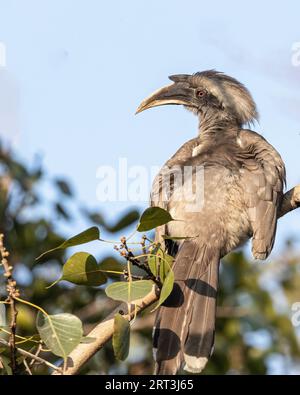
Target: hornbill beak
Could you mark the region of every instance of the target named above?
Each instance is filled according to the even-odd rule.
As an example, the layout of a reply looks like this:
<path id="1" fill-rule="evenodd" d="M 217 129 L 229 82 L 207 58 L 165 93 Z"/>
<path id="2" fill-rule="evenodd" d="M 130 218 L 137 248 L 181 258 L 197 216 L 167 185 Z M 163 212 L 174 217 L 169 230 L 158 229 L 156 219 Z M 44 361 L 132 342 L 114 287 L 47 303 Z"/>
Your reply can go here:
<path id="1" fill-rule="evenodd" d="M 137 109 L 135 115 L 147 109 L 158 106 L 171 104 L 175 105 L 196 106 L 193 102 L 195 98 L 195 94 L 194 89 L 190 88 L 188 83 L 180 81 L 170 85 L 164 87 L 156 91 L 142 101 L 140 105 Z M 175 80 L 175 76 L 173 77 L 169 77 L 170 79 Z"/>

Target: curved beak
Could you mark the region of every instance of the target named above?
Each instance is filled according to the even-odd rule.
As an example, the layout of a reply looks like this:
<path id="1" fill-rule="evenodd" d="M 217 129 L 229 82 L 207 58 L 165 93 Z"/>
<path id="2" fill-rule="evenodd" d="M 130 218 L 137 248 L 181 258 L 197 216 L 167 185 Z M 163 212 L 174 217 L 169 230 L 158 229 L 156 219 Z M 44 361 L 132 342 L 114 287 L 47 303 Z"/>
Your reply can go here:
<path id="1" fill-rule="evenodd" d="M 188 84 L 179 82 L 161 88 L 153 93 L 145 99 L 144 99 L 140 105 L 137 109 L 135 115 L 147 109 L 158 106 L 167 105 L 178 105 L 193 106 L 194 90 L 188 87 Z"/>

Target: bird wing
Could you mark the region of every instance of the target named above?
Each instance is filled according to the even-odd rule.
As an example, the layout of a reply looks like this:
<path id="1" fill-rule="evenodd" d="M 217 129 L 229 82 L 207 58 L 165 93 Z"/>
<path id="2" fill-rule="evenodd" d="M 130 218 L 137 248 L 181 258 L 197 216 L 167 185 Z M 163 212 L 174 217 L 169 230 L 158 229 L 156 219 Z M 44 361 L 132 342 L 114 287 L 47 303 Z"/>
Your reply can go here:
<path id="1" fill-rule="evenodd" d="M 173 156 L 168 160 L 160 171 L 155 178 L 152 185 L 152 189 L 150 199 L 151 205 L 152 207 L 156 206 L 167 210 L 170 197 L 173 191 L 173 181 L 176 176 L 176 169 L 181 175 L 182 173 L 181 167 L 193 154 L 193 150 L 199 143 L 199 136 L 190 140 L 181 146 Z M 163 245 L 164 245 L 163 235 L 167 234 L 165 225 L 156 228 L 156 235 L 155 240 Z"/>
<path id="2" fill-rule="evenodd" d="M 286 173 L 284 164 L 280 155 L 261 135 L 249 130 L 242 130 L 239 135 L 239 144 L 243 149 L 239 155 L 242 164 L 240 169 L 242 186 L 245 202 L 247 209 L 253 232 L 252 249 L 253 254 L 256 259 L 266 259 L 273 248 L 276 231 L 277 219 L 277 212 L 282 199 Z"/>

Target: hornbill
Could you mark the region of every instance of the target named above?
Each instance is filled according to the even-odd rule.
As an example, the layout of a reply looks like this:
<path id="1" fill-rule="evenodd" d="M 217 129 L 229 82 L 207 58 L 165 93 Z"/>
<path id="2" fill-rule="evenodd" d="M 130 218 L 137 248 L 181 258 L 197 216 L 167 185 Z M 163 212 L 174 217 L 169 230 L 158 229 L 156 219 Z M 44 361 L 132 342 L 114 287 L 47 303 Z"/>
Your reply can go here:
<path id="1" fill-rule="evenodd" d="M 151 204 L 168 210 L 175 220 L 156 229 L 156 240 L 163 244 L 165 234 L 174 240 L 167 239 L 165 244 L 169 253 L 175 256 L 174 267 L 175 281 L 172 293 L 158 311 L 153 334 L 153 343 L 156 374 L 176 374 L 181 367 L 192 373 L 201 373 L 213 351 L 219 266 L 220 259 L 252 237 L 252 252 L 255 259 L 263 260 L 267 258 L 273 247 L 277 223 L 277 212 L 281 203 L 285 181 L 285 167 L 281 156 L 260 134 L 245 128 L 259 118 L 255 103 L 246 87 L 235 79 L 215 70 L 209 70 L 189 75 L 174 75 L 169 78 L 173 83 L 156 91 L 142 102 L 136 113 L 157 106 L 170 104 L 183 105 L 199 117 L 198 136 L 184 144 L 167 162 L 154 181 L 151 196 Z M 192 185 L 193 190 L 200 188 L 202 194 L 201 204 L 190 207 L 196 194 L 185 194 Z M 193 168 L 191 172 L 184 172 L 185 168 Z M 196 169 L 202 169 L 198 178 Z M 170 185 L 166 189 L 167 180 Z"/>

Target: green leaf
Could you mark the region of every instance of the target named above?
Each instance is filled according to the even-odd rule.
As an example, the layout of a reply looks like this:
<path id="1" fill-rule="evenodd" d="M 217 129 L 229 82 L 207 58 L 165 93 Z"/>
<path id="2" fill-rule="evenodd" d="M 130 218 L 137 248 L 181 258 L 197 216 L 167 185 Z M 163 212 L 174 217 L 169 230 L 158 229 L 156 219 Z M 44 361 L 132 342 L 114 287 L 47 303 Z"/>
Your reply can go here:
<path id="1" fill-rule="evenodd" d="M 166 224 L 171 221 L 173 220 L 172 216 L 165 210 L 159 207 L 150 207 L 145 210 L 142 215 L 139 222 L 137 229 L 140 232 L 142 232 L 150 230 L 162 225 Z"/>
<path id="2" fill-rule="evenodd" d="M 148 265 L 152 273 L 155 277 L 157 277 L 159 272 L 160 281 L 161 279 L 162 283 L 165 279 L 173 263 L 174 259 L 173 257 L 165 253 L 160 249 L 156 252 L 155 256 L 151 254 L 148 258 Z"/>
<path id="3" fill-rule="evenodd" d="M 140 215 L 138 211 L 137 210 L 133 210 L 127 213 L 119 219 L 116 223 L 111 225 L 107 223 L 107 222 L 102 214 L 98 212 L 90 212 L 85 209 L 82 209 L 83 213 L 87 216 L 89 220 L 103 227 L 108 231 L 112 233 L 119 231 L 129 226 L 138 220 Z"/>
<path id="4" fill-rule="evenodd" d="M 81 342 L 83 334 L 82 323 L 78 317 L 67 313 L 52 315 L 47 316 L 39 312 L 37 316 L 36 325 L 41 338 L 48 348 L 56 355 L 66 359 L 75 347 Z"/>
<path id="5" fill-rule="evenodd" d="M 149 256 L 148 259 L 148 265 L 150 269 L 152 274 L 156 277 L 157 277 L 158 271 L 158 266 L 157 257 L 155 256 Z"/>
<path id="6" fill-rule="evenodd" d="M 63 267 L 63 274 L 61 280 L 65 280 L 78 285 L 97 286 L 106 283 L 106 276 L 102 272 L 95 258 L 90 254 L 86 252 L 77 252 L 69 258 Z"/>
<path id="7" fill-rule="evenodd" d="M 71 218 L 69 214 L 66 210 L 64 206 L 63 207 L 60 203 L 56 203 L 54 206 L 57 213 L 57 214 L 66 220 L 70 220 L 70 218 Z"/>
<path id="8" fill-rule="evenodd" d="M 119 277 L 124 274 L 123 273 L 125 267 L 126 269 L 126 265 L 120 263 L 119 261 L 112 257 L 107 257 L 100 263 L 99 268 L 107 277 Z"/>
<path id="9" fill-rule="evenodd" d="M 102 214 L 98 213 L 91 213 L 85 210 L 83 210 L 83 212 L 89 219 L 89 220 L 95 224 L 97 224 L 106 227 L 106 223 Z"/>
<path id="10" fill-rule="evenodd" d="M 167 276 L 164 281 L 160 294 L 160 297 L 158 303 L 153 311 L 157 309 L 168 297 L 172 291 L 174 284 L 174 273 L 172 269 L 171 268 Z"/>
<path id="11" fill-rule="evenodd" d="M 130 339 L 130 324 L 128 320 L 118 313 L 114 316 L 114 330 L 112 342 L 115 356 L 118 360 L 124 361 L 127 357 L 129 353 Z"/>
<path id="12" fill-rule="evenodd" d="M 59 249 L 66 249 L 66 248 L 75 246 L 90 242 L 91 241 L 98 240 L 100 237 L 100 233 L 98 228 L 96 227 L 92 227 L 68 239 L 61 244 L 59 246 L 45 252 L 35 259 L 38 260 L 45 256 L 47 254 L 51 252 L 55 251 Z"/>
<path id="13" fill-rule="evenodd" d="M 105 291 L 107 296 L 115 300 L 119 300 L 125 302 L 131 302 L 144 297 L 151 292 L 153 286 L 153 282 L 149 280 L 137 280 L 139 281 L 125 282 L 116 282 L 108 286 Z"/>
<path id="14" fill-rule="evenodd" d="M 163 283 L 164 282 L 170 270 L 173 263 L 174 259 L 173 257 L 165 253 L 160 250 L 159 252 L 158 250 L 157 256 L 160 257 L 160 263 L 159 267 L 160 275 L 160 279 Z"/>
<path id="15" fill-rule="evenodd" d="M 131 225 L 136 222 L 139 218 L 140 216 L 138 211 L 137 210 L 133 210 L 125 214 L 118 222 L 111 226 L 106 225 L 106 228 L 109 232 L 114 233 L 119 231 Z"/>
<path id="16" fill-rule="evenodd" d="M 5 327 L 7 326 L 6 317 L 6 309 L 5 304 L 1 303 L 0 304 L 0 329 L 1 327 Z"/>
<path id="17" fill-rule="evenodd" d="M 73 194 L 69 184 L 64 180 L 60 179 L 58 179 L 55 181 L 57 186 L 62 193 L 67 196 L 71 197 Z"/>

